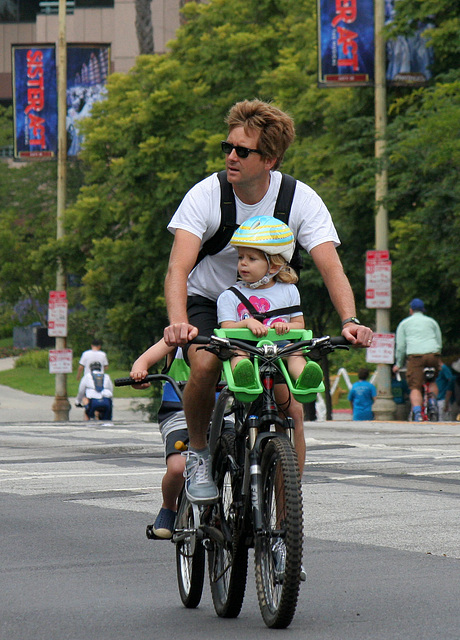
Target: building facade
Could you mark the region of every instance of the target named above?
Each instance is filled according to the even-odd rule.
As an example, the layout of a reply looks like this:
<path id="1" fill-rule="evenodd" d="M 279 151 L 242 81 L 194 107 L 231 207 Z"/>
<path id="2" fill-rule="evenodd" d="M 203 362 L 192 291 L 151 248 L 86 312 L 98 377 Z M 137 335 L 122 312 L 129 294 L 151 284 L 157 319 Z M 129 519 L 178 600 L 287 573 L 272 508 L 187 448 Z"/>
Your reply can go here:
<path id="1" fill-rule="evenodd" d="M 127 72 L 134 64 L 139 52 L 135 23 L 136 17 L 135 0 L 67 0 L 66 37 L 68 43 L 102 43 L 111 45 L 111 72 Z M 12 100 L 12 77 L 11 44 L 49 44 L 58 42 L 58 14 L 59 0 L 0 0 L 0 102 L 7 103 Z M 152 0 L 151 5 L 154 47 L 155 53 L 162 53 L 166 51 L 168 41 L 175 37 L 175 33 L 180 23 L 179 8 L 185 0 Z"/>

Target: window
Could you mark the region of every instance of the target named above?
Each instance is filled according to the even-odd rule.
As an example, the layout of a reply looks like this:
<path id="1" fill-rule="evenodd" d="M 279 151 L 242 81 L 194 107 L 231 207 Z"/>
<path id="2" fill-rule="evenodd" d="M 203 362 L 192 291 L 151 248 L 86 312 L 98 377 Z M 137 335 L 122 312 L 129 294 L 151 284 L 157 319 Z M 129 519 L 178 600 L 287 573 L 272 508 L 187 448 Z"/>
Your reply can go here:
<path id="1" fill-rule="evenodd" d="M 40 0 L 0 0 L 0 22 L 34 22 L 36 18 L 36 15 L 39 11 L 39 4 Z"/>

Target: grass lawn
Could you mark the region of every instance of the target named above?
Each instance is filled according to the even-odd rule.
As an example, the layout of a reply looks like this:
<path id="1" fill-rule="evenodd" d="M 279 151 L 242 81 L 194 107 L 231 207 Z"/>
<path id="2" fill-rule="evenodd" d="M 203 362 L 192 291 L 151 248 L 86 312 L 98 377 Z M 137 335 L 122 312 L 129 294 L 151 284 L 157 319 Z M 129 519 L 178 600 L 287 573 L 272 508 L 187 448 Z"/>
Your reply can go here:
<path id="1" fill-rule="evenodd" d="M 49 373 L 47 369 L 23 366 L 4 371 L 0 371 L 0 384 L 35 395 L 55 396 L 55 375 Z M 114 387 L 114 398 L 140 398 L 149 397 L 151 392 L 150 389 L 144 390 L 136 390 L 129 386 L 125 387 Z M 67 392 L 69 397 L 76 397 L 79 384 L 76 379 L 76 372 L 67 375 Z M 109 368 L 108 372 L 113 382 L 117 378 L 126 377 L 130 373 L 125 370 L 111 370 Z"/>

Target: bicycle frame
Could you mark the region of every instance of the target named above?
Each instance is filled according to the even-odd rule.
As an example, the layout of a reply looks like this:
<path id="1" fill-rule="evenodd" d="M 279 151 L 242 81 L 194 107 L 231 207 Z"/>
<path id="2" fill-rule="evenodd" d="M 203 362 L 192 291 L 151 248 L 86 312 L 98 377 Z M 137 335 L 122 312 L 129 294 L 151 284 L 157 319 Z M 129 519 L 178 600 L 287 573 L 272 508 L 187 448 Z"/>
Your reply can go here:
<path id="1" fill-rule="evenodd" d="M 213 460 L 213 474 L 221 494 L 216 505 L 198 506 L 189 502 L 183 489 L 180 499 L 172 540 L 175 544 L 179 590 L 183 604 L 190 609 L 199 605 L 202 593 L 204 576 L 204 550 L 207 549 L 212 598 L 216 612 L 220 617 L 236 617 L 240 611 L 245 593 L 249 547 L 255 546 L 256 586 L 260 609 L 266 625 L 272 628 L 285 628 L 290 624 L 296 608 L 300 580 L 303 533 L 301 488 L 297 459 L 293 444 L 294 422 L 276 402 L 275 386 L 280 382 L 286 385 L 294 397 L 303 402 L 312 401 L 324 388 L 322 384 L 313 389 L 296 389 L 281 358 L 296 353 L 321 355 L 348 343 L 343 338 L 333 339 L 326 337 L 314 340 L 310 331 L 293 331 L 279 337 L 272 329 L 264 340 L 256 339 L 249 330 L 215 330 L 216 335 L 209 338 L 200 336 L 193 341 L 222 359 L 226 383 L 217 399 L 210 426 L 209 444 Z M 238 387 L 233 378 L 230 359 L 242 351 L 253 358 L 258 384 L 250 389 Z M 179 398 L 183 394 L 176 382 L 166 374 L 152 374 L 141 382 L 160 380 L 171 382 Z M 116 386 L 135 383 L 131 378 L 115 380 Z M 229 429 L 228 417 L 232 413 L 235 424 Z"/>

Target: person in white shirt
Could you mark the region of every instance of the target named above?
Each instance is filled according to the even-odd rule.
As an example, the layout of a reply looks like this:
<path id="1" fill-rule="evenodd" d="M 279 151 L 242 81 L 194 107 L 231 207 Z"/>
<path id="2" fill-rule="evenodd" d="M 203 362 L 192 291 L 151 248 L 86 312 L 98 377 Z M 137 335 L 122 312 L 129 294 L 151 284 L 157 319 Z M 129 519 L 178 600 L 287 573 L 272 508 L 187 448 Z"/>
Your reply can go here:
<path id="1" fill-rule="evenodd" d="M 100 363 L 102 371 L 106 371 L 109 364 L 106 353 L 102 349 L 102 344 L 100 340 L 94 339 L 91 344 L 91 349 L 84 351 L 81 356 L 77 373 L 77 380 L 80 380 L 81 376 L 90 373 L 90 365 L 96 362 Z"/>
<path id="2" fill-rule="evenodd" d="M 80 382 L 78 394 L 76 400 L 75 406 L 80 407 L 84 406 L 85 410 L 84 415 L 86 420 L 94 419 L 97 413 L 99 420 L 112 421 L 113 401 L 112 402 L 113 393 L 113 384 L 109 375 L 103 372 L 99 362 L 95 362 L 90 365 L 90 372 L 85 375 Z"/>

